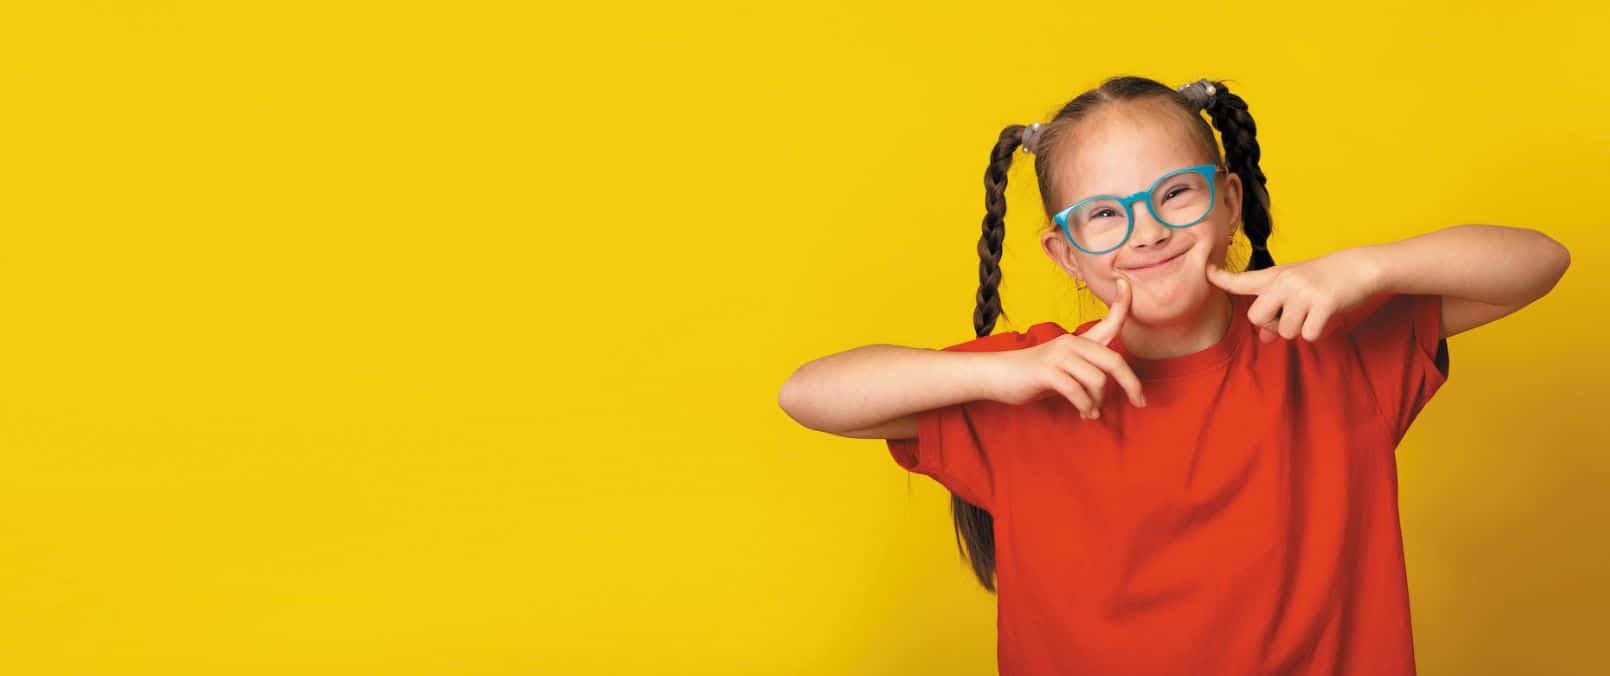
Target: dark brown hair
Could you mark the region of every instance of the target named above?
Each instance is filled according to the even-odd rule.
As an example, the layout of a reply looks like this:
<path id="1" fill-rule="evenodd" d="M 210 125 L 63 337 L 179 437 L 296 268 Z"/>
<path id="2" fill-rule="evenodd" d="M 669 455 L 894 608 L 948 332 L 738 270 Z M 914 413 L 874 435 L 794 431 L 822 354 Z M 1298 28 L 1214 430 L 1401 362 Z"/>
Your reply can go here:
<path id="1" fill-rule="evenodd" d="M 1276 265 L 1266 246 L 1272 230 L 1265 176 L 1259 166 L 1260 150 L 1256 137 L 1256 126 L 1243 99 L 1230 91 L 1222 81 L 1202 80 L 1195 85 L 1212 85 L 1214 92 L 1203 107 L 1177 89 L 1146 77 L 1116 76 L 1065 103 L 1050 122 L 1042 124 L 1034 141 L 1035 167 L 1043 209 L 1048 216 L 1056 210 L 1048 186 L 1054 185 L 1058 157 L 1074 139 L 1066 133 L 1098 107 L 1116 102 L 1160 102 L 1179 115 L 1214 160 L 1239 176 L 1243 185 L 1242 228 L 1253 250 L 1246 270 L 1262 269 Z M 1002 278 L 1000 264 L 1004 239 L 1005 194 L 1008 171 L 1027 127 L 1016 123 L 1003 129 L 990 152 L 989 163 L 984 176 L 986 212 L 978 245 L 980 275 L 973 321 L 976 336 L 990 336 L 998 317 L 1005 316 L 998 292 Z M 967 557 L 978 580 L 988 591 L 995 591 L 995 552 L 992 514 L 952 493 L 951 504 L 959 550 L 965 541 Z M 1221 159 L 1213 128 L 1222 135 L 1224 151 Z M 1211 128 L 1199 113 L 1205 110 L 1212 119 Z"/>

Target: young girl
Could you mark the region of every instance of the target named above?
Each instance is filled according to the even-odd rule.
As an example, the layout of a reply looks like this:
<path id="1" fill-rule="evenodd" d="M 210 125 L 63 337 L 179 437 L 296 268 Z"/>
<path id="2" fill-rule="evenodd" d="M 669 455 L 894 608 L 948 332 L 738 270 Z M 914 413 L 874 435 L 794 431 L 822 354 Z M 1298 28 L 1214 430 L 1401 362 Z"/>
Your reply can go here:
<path id="1" fill-rule="evenodd" d="M 1177 90 L 1147 78 L 1116 77 L 1070 101 L 1046 124 L 1006 126 L 989 155 L 974 339 L 939 350 L 873 344 L 818 359 L 799 368 L 783 386 L 778 403 L 803 426 L 845 436 L 884 439 L 895 462 L 950 489 L 955 526 L 980 584 L 998 594 L 998 661 L 1002 674 L 1412 674 L 1415 670 L 1406 579 L 1396 497 L 1395 445 L 1449 374 L 1447 337 L 1508 315 L 1550 291 L 1570 262 L 1566 248 L 1536 230 L 1479 225 L 1457 226 L 1395 242 L 1341 250 L 1309 261 L 1276 266 L 1267 246 L 1272 226 L 1255 125 L 1244 100 L 1218 81 L 1199 80 Z M 1039 236 L 1045 254 L 1110 307 L 1107 317 L 1067 330 L 1052 321 L 991 336 L 998 315 L 1007 171 L 1017 147 L 1033 154 L 1043 207 L 1052 224 Z M 1246 273 L 1223 269 L 1237 229 L 1251 242 Z M 1337 194 L 1344 201 L 1374 190 L 1363 182 Z M 1353 201 L 1361 218 L 1381 215 Z"/>

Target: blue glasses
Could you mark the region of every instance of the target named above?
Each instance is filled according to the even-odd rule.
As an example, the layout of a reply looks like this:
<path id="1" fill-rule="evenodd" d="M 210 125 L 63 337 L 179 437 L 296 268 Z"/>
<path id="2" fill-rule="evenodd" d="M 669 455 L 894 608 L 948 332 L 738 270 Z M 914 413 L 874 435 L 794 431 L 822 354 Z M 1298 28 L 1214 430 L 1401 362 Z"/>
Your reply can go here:
<path id="1" fill-rule="evenodd" d="M 1226 170 L 1217 164 L 1203 164 L 1173 171 L 1158 179 L 1146 190 L 1123 197 L 1112 195 L 1095 195 L 1057 212 L 1052 218 L 1075 247 L 1090 254 L 1102 254 L 1116 249 L 1128 240 L 1134 225 L 1133 203 L 1144 200 L 1153 218 L 1164 225 L 1173 228 L 1186 228 L 1199 222 L 1211 213 L 1216 197 L 1216 175 Z"/>

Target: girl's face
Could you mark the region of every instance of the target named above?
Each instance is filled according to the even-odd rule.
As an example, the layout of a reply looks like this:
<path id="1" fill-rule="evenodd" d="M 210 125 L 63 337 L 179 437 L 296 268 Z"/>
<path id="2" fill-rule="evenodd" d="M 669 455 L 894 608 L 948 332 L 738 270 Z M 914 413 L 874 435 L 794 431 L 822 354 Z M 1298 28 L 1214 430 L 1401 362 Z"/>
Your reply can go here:
<path id="1" fill-rule="evenodd" d="M 1134 226 L 1128 240 L 1110 252 L 1092 255 L 1073 246 L 1058 226 L 1041 236 L 1043 249 L 1074 277 L 1083 279 L 1104 304 L 1113 305 L 1119 277 L 1128 278 L 1134 294 L 1128 320 L 1153 325 L 1192 321 L 1216 288 L 1207 281 L 1205 269 L 1209 261 L 1223 267 L 1232 236 L 1240 226 L 1242 188 L 1239 177 L 1227 171 L 1215 177 L 1216 202 L 1205 219 L 1187 228 L 1170 228 L 1156 221 L 1143 203 L 1133 204 Z M 1127 195 L 1146 189 L 1167 172 L 1213 161 L 1176 114 L 1162 108 L 1162 102 L 1120 102 L 1102 107 L 1065 134 L 1050 193 L 1058 210 L 1095 194 Z M 1141 267 L 1167 260 L 1153 267 Z"/>

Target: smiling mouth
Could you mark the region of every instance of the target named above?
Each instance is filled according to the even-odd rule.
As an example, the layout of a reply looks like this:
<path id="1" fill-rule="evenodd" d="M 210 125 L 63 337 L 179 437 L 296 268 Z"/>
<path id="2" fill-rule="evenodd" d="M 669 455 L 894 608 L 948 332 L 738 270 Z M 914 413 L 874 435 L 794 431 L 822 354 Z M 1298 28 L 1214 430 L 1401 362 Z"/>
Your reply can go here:
<path id="1" fill-rule="evenodd" d="M 1130 271 L 1139 270 L 1148 270 L 1166 265 L 1176 260 L 1185 254 L 1187 252 L 1183 251 L 1175 255 L 1162 261 L 1149 265 L 1138 267 L 1126 268 L 1124 269 Z"/>

